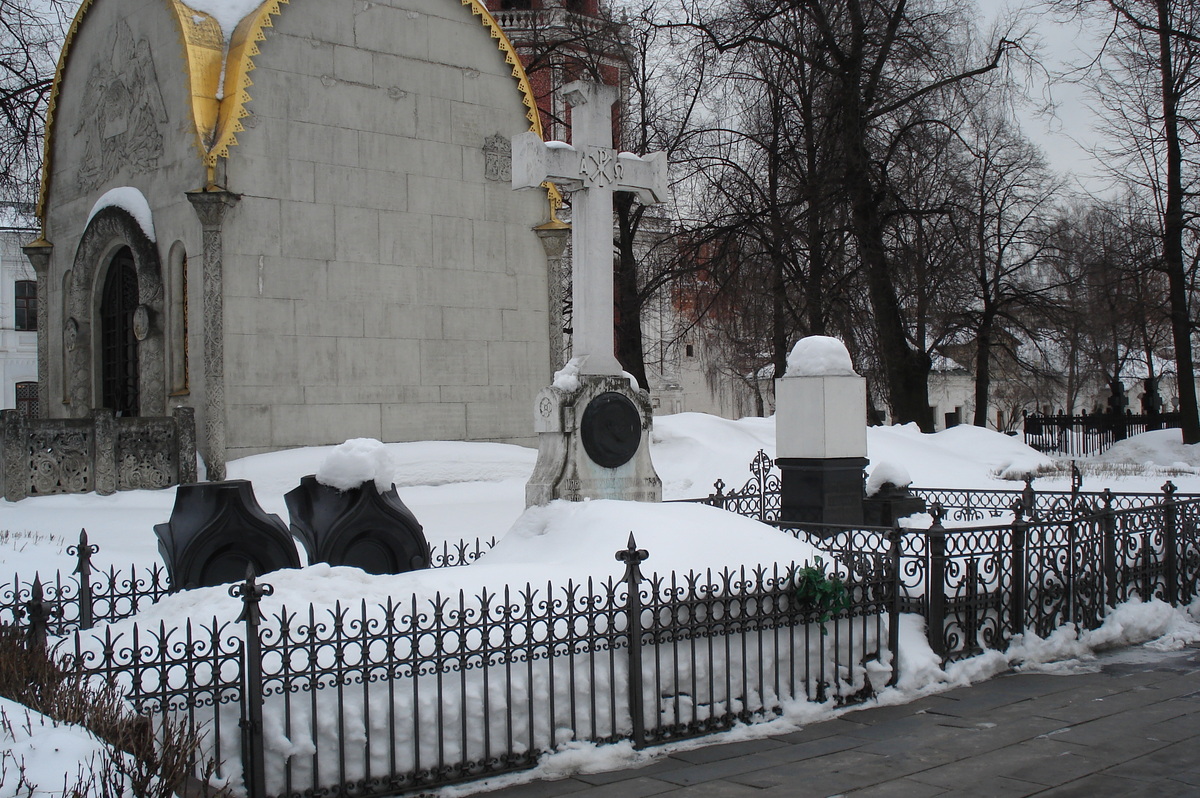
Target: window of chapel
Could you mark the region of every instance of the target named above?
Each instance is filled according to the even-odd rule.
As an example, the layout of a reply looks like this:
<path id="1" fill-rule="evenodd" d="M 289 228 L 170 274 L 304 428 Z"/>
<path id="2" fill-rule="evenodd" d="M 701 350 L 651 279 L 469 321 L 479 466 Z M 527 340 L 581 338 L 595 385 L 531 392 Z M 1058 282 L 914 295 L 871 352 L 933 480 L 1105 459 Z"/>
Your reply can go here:
<path id="1" fill-rule="evenodd" d="M 20 331 L 33 331 L 37 329 L 36 317 L 37 291 L 36 281 L 28 280 L 22 280 L 15 283 L 15 307 L 14 329 Z"/>

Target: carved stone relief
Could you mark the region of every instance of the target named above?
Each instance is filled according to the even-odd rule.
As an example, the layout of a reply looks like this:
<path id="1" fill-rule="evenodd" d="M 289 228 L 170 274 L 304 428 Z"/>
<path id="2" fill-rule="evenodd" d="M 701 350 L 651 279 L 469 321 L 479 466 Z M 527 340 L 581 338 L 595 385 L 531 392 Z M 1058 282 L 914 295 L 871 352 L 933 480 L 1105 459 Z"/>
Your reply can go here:
<path id="1" fill-rule="evenodd" d="M 83 154 L 76 180 L 80 191 L 92 191 L 113 177 L 123 165 L 138 173 L 146 173 L 155 169 L 163 152 L 162 128 L 168 121 L 149 42 L 145 39 L 135 40 L 127 24 L 123 22 L 117 26 L 113 52 L 108 63 L 100 62 L 93 65 L 86 84 L 83 105 L 91 113 L 84 113 L 73 134 L 84 138 Z"/>
<path id="2" fill-rule="evenodd" d="M 103 271 L 119 247 L 127 246 L 132 253 L 138 279 L 138 302 L 145 307 L 143 335 L 138 345 L 139 401 L 141 416 L 158 416 L 166 413 L 166 388 L 163 333 L 160 324 L 163 314 L 164 291 L 160 259 L 156 248 L 130 214 L 119 207 L 108 207 L 97 213 L 80 239 L 65 297 L 64 316 L 69 319 L 64 328 L 64 377 L 72 417 L 85 417 L 94 403 L 93 390 L 99 366 L 96 361 L 95 340 L 98 330 L 94 316 L 98 304 L 95 294 L 103 285 Z"/>
<path id="3" fill-rule="evenodd" d="M 488 181 L 499 182 L 511 182 L 511 140 L 498 132 L 486 139 L 483 149 L 485 160 L 485 177 Z"/>

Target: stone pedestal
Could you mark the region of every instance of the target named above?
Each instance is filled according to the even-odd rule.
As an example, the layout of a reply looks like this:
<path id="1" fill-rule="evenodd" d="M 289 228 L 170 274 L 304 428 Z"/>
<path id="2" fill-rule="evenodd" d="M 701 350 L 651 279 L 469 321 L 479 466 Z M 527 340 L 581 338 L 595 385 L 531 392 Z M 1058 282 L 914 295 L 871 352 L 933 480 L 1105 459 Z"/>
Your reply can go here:
<path id="1" fill-rule="evenodd" d="M 776 381 L 777 460 L 781 473 L 781 521 L 844 524 L 863 524 L 863 469 L 867 465 L 866 428 L 866 388 L 864 379 L 852 371 L 848 354 L 844 354 L 845 368 L 839 373 L 822 372 L 810 375 L 805 373 L 801 361 L 793 371 L 793 360 L 804 351 L 804 339 L 793 350 L 787 375 Z"/>
<path id="2" fill-rule="evenodd" d="M 891 526 L 898 519 L 917 513 L 925 513 L 927 503 L 921 498 L 912 494 L 906 487 L 900 487 L 887 483 L 875 495 L 864 498 L 863 520 L 867 525 L 878 526 Z"/>
<path id="3" fill-rule="evenodd" d="M 649 434 L 652 423 L 652 409 L 648 393 L 631 386 L 627 377 L 606 375 L 578 376 L 578 386 L 572 389 L 550 386 L 540 392 L 535 403 L 535 430 L 538 434 L 539 452 L 534 472 L 526 486 L 526 506 L 543 505 L 553 500 L 613 499 L 655 502 L 661 501 L 661 481 L 654 470 L 649 451 Z"/>
<path id="4" fill-rule="evenodd" d="M 789 522 L 801 522 L 854 525 L 863 523 L 863 470 L 869 461 L 864 457 L 844 458 L 776 458 L 781 474 L 781 520 Z"/>

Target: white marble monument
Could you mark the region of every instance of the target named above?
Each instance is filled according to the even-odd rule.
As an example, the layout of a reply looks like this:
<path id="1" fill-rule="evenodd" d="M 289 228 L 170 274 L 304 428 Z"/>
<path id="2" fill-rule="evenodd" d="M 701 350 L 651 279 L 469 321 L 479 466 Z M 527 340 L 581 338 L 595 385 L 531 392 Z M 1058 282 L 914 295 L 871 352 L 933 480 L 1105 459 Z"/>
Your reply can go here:
<path id="1" fill-rule="evenodd" d="M 618 98 L 616 88 L 580 81 L 563 86 L 562 93 L 572 109 L 572 143 L 544 142 L 534 133 L 513 137 L 512 188 L 531 189 L 551 180 L 572 193 L 573 321 L 572 362 L 556 376 L 555 383 L 539 392 L 535 406 L 535 426 L 539 439 L 538 462 L 526 489 L 527 505 L 544 504 L 559 497 L 575 501 L 590 498 L 661 501 L 661 484 L 649 456 L 652 410 L 648 394 L 631 383 L 615 357 L 613 342 L 613 191 L 635 191 L 644 204 L 662 203 L 666 195 L 666 160 L 663 152 L 643 156 L 616 152 L 612 145 L 612 107 Z"/>
<path id="2" fill-rule="evenodd" d="M 781 516 L 783 520 L 826 523 L 863 523 L 863 470 L 867 463 L 866 414 L 866 380 L 855 372 L 848 352 L 840 339 L 824 336 L 811 336 L 798 341 L 789 355 L 786 374 L 776 381 L 776 460 L 781 472 Z"/>

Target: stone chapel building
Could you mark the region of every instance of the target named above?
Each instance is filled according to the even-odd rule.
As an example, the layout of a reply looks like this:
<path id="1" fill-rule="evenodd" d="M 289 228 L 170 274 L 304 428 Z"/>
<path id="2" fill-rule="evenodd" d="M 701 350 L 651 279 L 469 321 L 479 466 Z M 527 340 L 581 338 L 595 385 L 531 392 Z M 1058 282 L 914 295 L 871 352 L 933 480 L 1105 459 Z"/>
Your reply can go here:
<path id="1" fill-rule="evenodd" d="M 551 378 L 550 331 L 562 326 L 549 313 L 546 247 L 537 229 L 550 221 L 546 193 L 511 191 L 507 146 L 512 135 L 541 128 L 532 91 L 508 40 L 479 0 L 382 0 L 368 4 L 309 0 L 84 0 L 61 56 L 49 117 L 38 241 L 25 248 L 43 288 L 38 321 L 38 400 L 44 418 L 81 418 L 104 406 L 121 415 L 164 416 L 180 405 L 195 408 L 198 443 L 211 479 L 223 478 L 225 459 L 282 448 L 340 442 L 350 437 L 532 441 L 532 398 Z"/>

